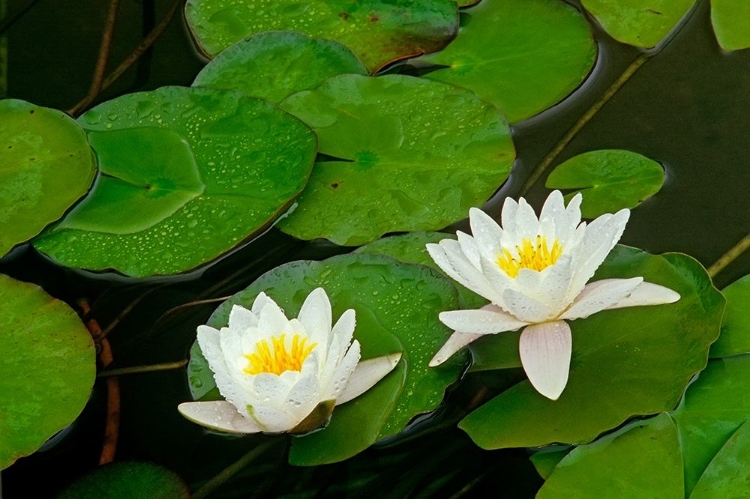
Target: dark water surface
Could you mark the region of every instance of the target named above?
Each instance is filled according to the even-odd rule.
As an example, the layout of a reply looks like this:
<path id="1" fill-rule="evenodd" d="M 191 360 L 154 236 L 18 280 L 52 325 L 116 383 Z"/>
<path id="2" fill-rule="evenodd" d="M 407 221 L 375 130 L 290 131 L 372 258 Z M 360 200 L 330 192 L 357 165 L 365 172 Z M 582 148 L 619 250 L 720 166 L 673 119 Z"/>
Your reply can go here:
<path id="1" fill-rule="evenodd" d="M 708 1 L 702 0 L 687 24 L 661 52 L 653 57 L 583 129 L 564 151 L 558 162 L 589 150 L 611 148 L 631 149 L 665 164 L 668 179 L 662 191 L 634 211 L 622 242 L 654 252 L 687 252 L 708 267 L 750 230 L 750 50 L 729 54 L 722 53 L 711 32 Z M 479 385 L 503 387 L 503 380 L 472 376 L 450 395 L 448 405 L 429 421 L 418 422 L 405 438 L 371 449 L 344 463 L 314 468 L 291 468 L 285 464 L 285 437 L 277 437 L 273 447 L 214 497 L 303 497 L 375 494 L 380 497 L 440 497 L 458 494 L 473 496 L 479 488 L 498 491 L 504 497 L 532 497 L 541 483 L 523 451 L 481 451 L 453 424 Z M 298 259 L 319 259 L 348 250 L 324 243 L 301 243 L 272 230 L 196 276 L 163 280 L 130 281 L 79 273 L 54 266 L 26 247 L 0 262 L 0 272 L 37 284 L 73 305 L 84 296 L 93 303 L 94 315 L 104 326 L 138 298 L 133 310 L 110 336 L 117 367 L 184 360 L 197 324 L 204 323 L 217 304 L 176 308 L 188 302 L 233 294 L 276 265 Z M 108 4 L 102 0 L 41 0 L 6 31 L 8 47 L 8 96 L 68 110 L 87 93 Z M 236 460 L 267 437 L 226 438 L 209 434 L 178 416 L 175 405 L 190 398 L 184 370 L 121 377 L 122 419 L 117 459 L 152 460 L 177 472 L 194 487 Z M 2 473 L 3 499 L 50 497 L 97 463 L 103 430 L 106 392 L 101 380 L 81 418 L 50 448 L 21 460 Z M 519 157 L 512 177 L 487 206 L 496 215 L 505 195 L 516 196 L 532 170 L 565 132 L 641 52 L 614 42 L 597 30 L 601 53 L 592 77 L 564 103 L 513 128 Z M 148 55 L 102 96 L 103 100 L 128 92 L 153 89 L 165 85 L 189 85 L 204 63 L 195 53 L 179 13 Z M 122 0 L 110 67 L 118 64 L 165 13 L 172 0 Z M 720 288 L 750 271 L 750 255 L 743 256 L 716 279 Z M 536 207 L 548 194 L 542 182 L 532 188 L 528 197 Z M 9 16 L 28 4 L 29 0 L 8 0 Z"/>

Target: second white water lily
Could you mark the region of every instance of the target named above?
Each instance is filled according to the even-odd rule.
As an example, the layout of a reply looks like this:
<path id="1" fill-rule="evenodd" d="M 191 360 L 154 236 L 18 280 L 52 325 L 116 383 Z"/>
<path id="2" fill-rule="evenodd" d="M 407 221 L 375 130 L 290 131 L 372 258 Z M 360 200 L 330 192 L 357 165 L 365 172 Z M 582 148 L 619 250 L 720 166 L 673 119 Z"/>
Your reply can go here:
<path id="1" fill-rule="evenodd" d="M 555 190 L 548 198 L 538 218 L 532 207 L 522 198 L 517 203 L 508 197 L 502 209 L 502 227 L 478 208 L 469 211 L 473 237 L 458 231 L 458 241 L 444 240 L 437 244 L 428 244 L 427 248 L 434 261 L 451 277 L 473 291 L 490 300 L 491 304 L 477 310 L 446 311 L 440 314 L 440 320 L 455 331 L 431 362 L 432 366 L 439 365 L 461 348 L 483 335 L 524 329 L 520 337 L 519 350 L 523 367 L 531 383 L 543 395 L 556 401 L 567 384 L 572 348 L 572 335 L 567 320 L 584 318 L 605 309 L 672 303 L 680 298 L 679 294 L 665 287 L 643 281 L 642 277 L 623 279 L 606 279 L 586 284 L 621 237 L 629 217 L 629 210 L 625 209 L 615 214 L 605 214 L 588 224 L 581 222 L 581 194 L 575 195 L 566 209 L 561 192 Z"/>
<path id="2" fill-rule="evenodd" d="M 180 403 L 179 411 L 190 420 L 215 430 L 237 433 L 276 432 L 302 432 L 314 429 L 324 423 L 335 405 L 342 404 L 362 394 L 395 367 L 401 357 L 399 353 L 360 362 L 360 346 L 357 340 L 352 340 L 355 327 L 355 312 L 351 309 L 345 312 L 333 326 L 330 300 L 322 288 L 316 288 L 305 300 L 297 318 L 289 320 L 273 300 L 261 292 L 255 300 L 250 311 L 235 304 L 231 310 L 228 326 L 218 330 L 208 326 L 198 326 L 198 343 L 214 375 L 215 382 L 225 401 Z"/>

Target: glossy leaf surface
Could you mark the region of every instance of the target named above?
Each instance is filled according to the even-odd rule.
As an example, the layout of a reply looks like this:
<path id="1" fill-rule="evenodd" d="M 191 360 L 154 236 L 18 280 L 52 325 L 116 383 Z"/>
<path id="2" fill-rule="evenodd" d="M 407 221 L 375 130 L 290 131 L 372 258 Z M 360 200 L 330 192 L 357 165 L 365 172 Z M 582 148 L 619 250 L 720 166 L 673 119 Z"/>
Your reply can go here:
<path id="1" fill-rule="evenodd" d="M 158 465 L 146 462 L 126 461 L 111 464 L 101 467 L 77 480 L 59 495 L 57 499 L 130 499 L 134 498 L 163 499 L 187 499 L 191 497 L 188 487 L 176 474 Z"/>
<path id="2" fill-rule="evenodd" d="M 750 353 L 750 316 L 747 311 L 750 304 L 750 275 L 746 275 L 723 289 L 722 293 L 727 301 L 725 312 L 723 317 L 721 333 L 717 341 L 712 345 L 710 353 L 711 358 L 723 357 L 746 353 Z"/>
<path id="3" fill-rule="evenodd" d="M 750 48 L 750 3 L 745 0 L 711 0 L 711 20 L 713 28 L 720 46 L 725 50 L 730 51 L 739 50 Z"/>

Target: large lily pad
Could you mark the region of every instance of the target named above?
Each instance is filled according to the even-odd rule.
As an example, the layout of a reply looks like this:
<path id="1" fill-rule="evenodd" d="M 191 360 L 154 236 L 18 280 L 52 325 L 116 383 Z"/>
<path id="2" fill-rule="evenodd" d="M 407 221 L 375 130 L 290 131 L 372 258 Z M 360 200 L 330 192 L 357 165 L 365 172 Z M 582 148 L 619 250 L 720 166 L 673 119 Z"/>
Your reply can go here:
<path id="1" fill-rule="evenodd" d="M 712 460 L 702 475 L 691 495 L 691 499 L 719 499 L 734 498 L 739 499 L 747 497 L 750 480 L 750 424 L 746 421 L 723 446 Z"/>
<path id="2" fill-rule="evenodd" d="M 457 4 L 452 0 L 411 0 L 406 2 L 389 0 L 278 0 L 271 2 L 263 0 L 228 0 L 220 2 L 209 0 L 188 0 L 185 9 L 186 20 L 199 47 L 203 52 L 212 57 L 236 42 L 250 35 L 266 31 L 291 30 L 339 42 L 351 49 L 373 73 L 390 62 L 412 56 L 440 50 L 454 37 L 458 28 Z"/>
<path id="3" fill-rule="evenodd" d="M 659 44 L 678 23 L 694 4 L 696 0 L 582 0 L 583 5 L 597 20 L 608 34 L 618 41 L 639 47 L 650 48 Z"/>
<path id="4" fill-rule="evenodd" d="M 236 92 L 195 88 L 166 87 L 155 91 L 132 94 L 101 104 L 81 117 L 99 161 L 102 174 L 91 193 L 58 225 L 48 230 L 34 241 L 35 247 L 64 265 L 95 270 L 112 268 L 133 277 L 184 272 L 210 261 L 266 227 L 286 208 L 305 186 L 316 154 L 316 138 L 303 123 L 264 100 L 247 98 Z"/>
<path id="5" fill-rule="evenodd" d="M 616 427 L 632 416 L 652 414 L 674 408 L 692 376 L 706 365 L 709 347 L 719 333 L 724 300 L 702 267 L 692 258 L 681 254 L 651 255 L 633 248 L 617 246 L 592 280 L 641 276 L 647 281 L 663 285 L 680 293 L 681 299 L 674 304 L 603 311 L 586 319 L 570 321 L 573 337 L 573 349 L 569 381 L 559 401 L 551 401 L 538 394 L 527 380 L 516 385 L 467 416 L 459 425 L 483 448 L 538 446 L 555 442 L 570 443 L 587 443 L 603 432 Z M 495 350 L 500 366 L 507 367 L 518 358 L 518 342 L 507 342 L 510 337 L 518 338 L 518 333 L 501 333 L 503 347 Z M 487 338 L 486 345 L 495 338 Z"/>
<path id="6" fill-rule="evenodd" d="M 69 207 L 88 191 L 96 171 L 94 156 L 89 146 L 84 132 L 78 124 L 63 112 L 38 106 L 19 100 L 8 99 L 0 101 L 0 258 L 14 246 L 38 234 L 45 226 L 61 217 Z"/>
<path id="7" fill-rule="evenodd" d="M 359 245 L 372 241 L 387 232 L 440 229 L 467 216 L 470 207 L 480 205 L 499 187 L 509 174 L 515 154 L 508 127 L 496 108 L 482 101 L 469 91 L 441 83 L 405 76 L 395 75 L 373 78 L 354 75 L 343 75 L 330 79 L 317 89 L 292 95 L 281 106 L 310 125 L 318 133 L 321 153 L 341 160 L 324 159 L 317 162 L 309 184 L 300 198 L 298 208 L 278 225 L 283 231 L 302 239 L 326 238 L 338 244 Z"/>
<path id="8" fill-rule="evenodd" d="M 595 61 L 597 50 L 588 25 L 583 17 L 576 9 L 558 0 L 483 0 L 479 5 L 466 11 L 469 20 L 461 29 L 457 38 L 443 51 L 423 57 L 421 61 L 443 67 L 427 74 L 425 78 L 452 83 L 473 90 L 482 98 L 498 106 L 512 124 L 528 118 L 556 104 L 581 84 L 589 73 Z"/>
<path id="9" fill-rule="evenodd" d="M 455 381 L 464 368 L 465 360 L 459 357 L 436 369 L 427 365 L 436 348 L 449 337 L 451 331 L 440 323 L 437 316 L 439 311 L 457 307 L 456 291 L 450 281 L 425 266 L 401 263 L 391 258 L 379 255 L 351 254 L 331 258 L 321 262 L 300 261 L 283 265 L 263 275 L 247 289 L 235 295 L 216 310 L 207 323 L 215 328 L 226 325 L 232 304 L 238 303 L 249 308 L 259 292 L 263 291 L 280 304 L 289 316 L 296 316 L 305 297 L 316 287 L 323 287 L 329 295 L 333 308 L 333 316 L 338 318 L 346 309 L 355 308 L 357 321 L 355 336 L 361 343 L 363 359 L 403 351 L 402 360 L 395 370 L 365 394 L 335 409 L 330 423 L 325 429 L 300 437 L 294 436 L 289 461 L 297 465 L 315 465 L 343 460 L 363 450 L 379 439 L 396 434 L 416 415 L 433 410 L 442 399 L 446 387 Z M 201 377 L 201 389 L 210 399 L 211 378 Z M 193 357 L 191 374 L 202 360 Z"/>
<path id="10" fill-rule="evenodd" d="M 95 377 L 95 354 L 91 337 L 75 312 L 63 302 L 53 299 L 37 286 L 17 281 L 0 274 L 0 328 L 2 335 L 0 346 L 0 446 L 0 469 L 6 468 L 19 458 L 33 453 L 50 437 L 71 423 L 80 413 L 88 400 Z"/>
<path id="11" fill-rule="evenodd" d="M 277 103 L 293 93 L 314 88 L 329 78 L 341 74 L 367 74 L 367 70 L 351 51 L 344 46 L 334 41 L 310 37 L 300 33 L 290 32 L 265 32 L 238 42 L 225 50 L 202 70 L 195 79 L 193 86 L 214 88 L 240 91 L 249 96 L 262 98 Z"/>
<path id="12" fill-rule="evenodd" d="M 674 423 L 668 414 L 662 413 L 657 417 L 633 423 L 618 431 L 589 444 L 578 447 L 562 459 L 537 495 L 538 499 L 585 498 L 597 499 L 605 497 L 620 498 L 634 498 L 685 499 L 681 453 L 678 433 Z"/>
<path id="13" fill-rule="evenodd" d="M 152 499 L 190 499 L 190 493 L 186 484 L 174 473 L 158 465 L 146 462 L 126 461 L 111 464 L 101 467 L 77 480 L 67 488 L 59 495 L 57 499 L 130 499 L 138 497 Z"/>
<path id="14" fill-rule="evenodd" d="M 712 345 L 710 353 L 711 358 L 723 357 L 746 353 L 750 353 L 750 316 L 747 311 L 750 303 L 750 275 L 746 275 L 723 289 L 722 293 L 727 301 L 726 307 L 722 323 L 721 333 L 718 340 Z"/>
<path id="15" fill-rule="evenodd" d="M 623 208 L 634 208 L 658 192 L 664 181 L 665 174 L 660 164 L 640 154 L 624 150 L 599 150 L 585 153 L 574 157 L 557 166 L 546 181 L 546 187 L 560 189 L 577 189 L 565 196 L 567 201 L 580 191 L 584 199 L 581 206 L 582 215 L 587 218 L 594 218 L 606 213 L 613 213 Z"/>
<path id="16" fill-rule="evenodd" d="M 745 0 L 711 0 L 711 19 L 714 31 L 720 46 L 724 49 L 730 51 L 739 50 L 750 48 L 750 3 Z"/>

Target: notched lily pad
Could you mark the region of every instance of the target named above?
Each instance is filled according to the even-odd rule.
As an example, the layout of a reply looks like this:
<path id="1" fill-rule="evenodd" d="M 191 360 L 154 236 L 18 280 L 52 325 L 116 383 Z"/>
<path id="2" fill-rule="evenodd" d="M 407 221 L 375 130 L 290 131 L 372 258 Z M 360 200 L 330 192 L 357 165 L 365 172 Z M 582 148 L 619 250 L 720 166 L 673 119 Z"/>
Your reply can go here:
<path id="1" fill-rule="evenodd" d="M 264 100 L 246 97 L 236 92 L 197 88 L 166 87 L 155 91 L 132 94 L 101 104 L 80 118 L 99 160 L 102 173 L 89 196 L 64 219 L 34 240 L 35 247 L 63 265 L 94 270 L 113 269 L 134 277 L 185 272 L 214 259 L 243 240 L 259 233 L 284 211 L 305 186 L 316 154 L 316 137 L 303 123 Z"/>
<path id="2" fill-rule="evenodd" d="M 73 422 L 83 409 L 88 400 L 94 382 L 96 369 L 93 342 L 89 333 L 73 310 L 64 303 L 49 296 L 41 288 L 0 275 L 0 328 L 2 335 L 0 346 L 0 446 L 0 470 L 8 467 L 18 458 L 33 453 L 50 437 Z"/>
<path id="3" fill-rule="evenodd" d="M 48 224 L 60 218 L 66 210 L 88 191 L 96 172 L 94 156 L 89 146 L 84 132 L 77 123 L 63 112 L 38 106 L 19 100 L 8 99 L 0 101 L 0 257 L 4 256 L 12 247 L 35 236 Z"/>
<path id="4" fill-rule="evenodd" d="M 333 77 L 316 89 L 292 95 L 281 104 L 282 108 L 299 117 L 314 129 L 320 139 L 320 152 L 329 157 L 318 162 L 295 211 L 278 225 L 281 230 L 301 239 L 326 238 L 338 244 L 359 245 L 372 241 L 387 232 L 440 229 L 467 216 L 470 207 L 482 205 L 509 175 L 515 154 L 508 126 L 496 108 L 482 101 L 468 90 L 418 78 L 396 75 L 373 78 L 354 75 Z"/>
<path id="5" fill-rule="evenodd" d="M 605 213 L 613 213 L 624 208 L 634 208 L 659 191 L 664 181 L 665 174 L 660 164 L 640 154 L 624 150 L 599 150 L 585 153 L 574 157 L 557 166 L 547 179 L 545 186 L 554 189 L 575 189 L 576 191 L 566 195 L 566 202 L 578 192 L 582 192 L 583 200 L 581 207 L 583 218 L 595 218 Z"/>
<path id="6" fill-rule="evenodd" d="M 291 30 L 336 41 L 350 48 L 373 73 L 393 61 L 442 49 L 456 34 L 458 27 L 457 3 L 453 0 L 411 0 L 407 2 L 388 0 L 278 0 L 271 2 L 260 0 L 228 0 L 221 2 L 209 0 L 188 0 L 185 7 L 185 16 L 189 27 L 200 49 L 212 58 L 234 43 L 251 35 L 268 31 Z"/>
<path id="7" fill-rule="evenodd" d="M 59 495 L 57 499 L 130 499 L 134 498 L 163 499 L 190 499 L 189 489 L 179 476 L 167 469 L 152 463 L 131 461 L 113 463 L 99 468 L 77 480 Z"/>
<path id="8" fill-rule="evenodd" d="M 331 258 L 321 262 L 300 261 L 283 265 L 263 275 L 247 289 L 235 295 L 216 310 L 207 323 L 217 329 L 227 324 L 232 304 L 238 303 L 249 308 L 259 292 L 263 291 L 283 307 L 288 317 L 296 316 L 305 297 L 316 287 L 323 287 L 331 299 L 334 319 L 350 308 L 355 309 L 357 325 L 354 336 L 361 344 L 363 360 L 402 351 L 403 357 L 396 369 L 364 394 L 334 409 L 330 423 L 325 429 L 293 439 L 289 461 L 296 465 L 315 465 L 340 461 L 365 449 L 379 439 L 398 434 L 415 415 L 433 410 L 442 400 L 445 389 L 457 379 L 465 367 L 465 357 L 458 356 L 439 368 L 429 368 L 427 364 L 434 352 L 452 333 L 438 321 L 438 311 L 457 308 L 456 291 L 450 281 L 425 266 L 401 263 L 391 258 L 379 255 L 351 254 Z M 212 376 L 196 374 L 209 372 L 204 359 L 195 355 L 195 346 L 190 371 L 194 394 L 203 393 L 202 401 L 215 398 Z"/>
<path id="9" fill-rule="evenodd" d="M 596 58 L 597 50 L 587 22 L 576 9 L 559 0 L 483 0 L 476 6 L 464 12 L 469 21 L 461 29 L 457 38 L 445 50 L 420 58 L 421 62 L 437 65 L 438 69 L 427 74 L 425 78 L 452 83 L 476 92 L 481 98 L 498 106 L 511 123 L 526 119 L 556 104 L 581 84 L 592 69 Z"/>
<path id="10" fill-rule="evenodd" d="M 650 255 L 634 248 L 616 246 L 592 280 L 641 276 L 647 281 L 665 286 L 680 293 L 681 299 L 674 304 L 603 311 L 585 319 L 569 321 L 574 339 L 569 381 L 559 401 L 551 401 L 538 394 L 526 379 L 468 415 L 459 425 L 481 447 L 491 449 L 498 448 L 538 446 L 556 442 L 578 444 L 592 441 L 598 435 L 619 425 L 632 416 L 652 414 L 671 409 L 677 404 L 692 376 L 705 366 L 710 345 L 718 335 L 725 301 L 702 267 L 695 260 L 683 254 Z M 499 368 L 512 367 L 518 357 L 518 342 L 507 341 L 502 333 L 484 342 L 500 341 L 501 345 L 493 351 Z M 491 368 L 493 358 L 486 356 L 484 369 Z"/>
<path id="11" fill-rule="evenodd" d="M 294 32 L 268 32 L 255 35 L 240 41 L 223 51 L 200 72 L 193 83 L 193 87 L 206 87 L 239 91 L 249 96 L 262 98 L 277 103 L 293 93 L 314 88 L 329 78 L 341 74 L 367 74 L 366 68 L 349 49 L 339 43 Z"/>

